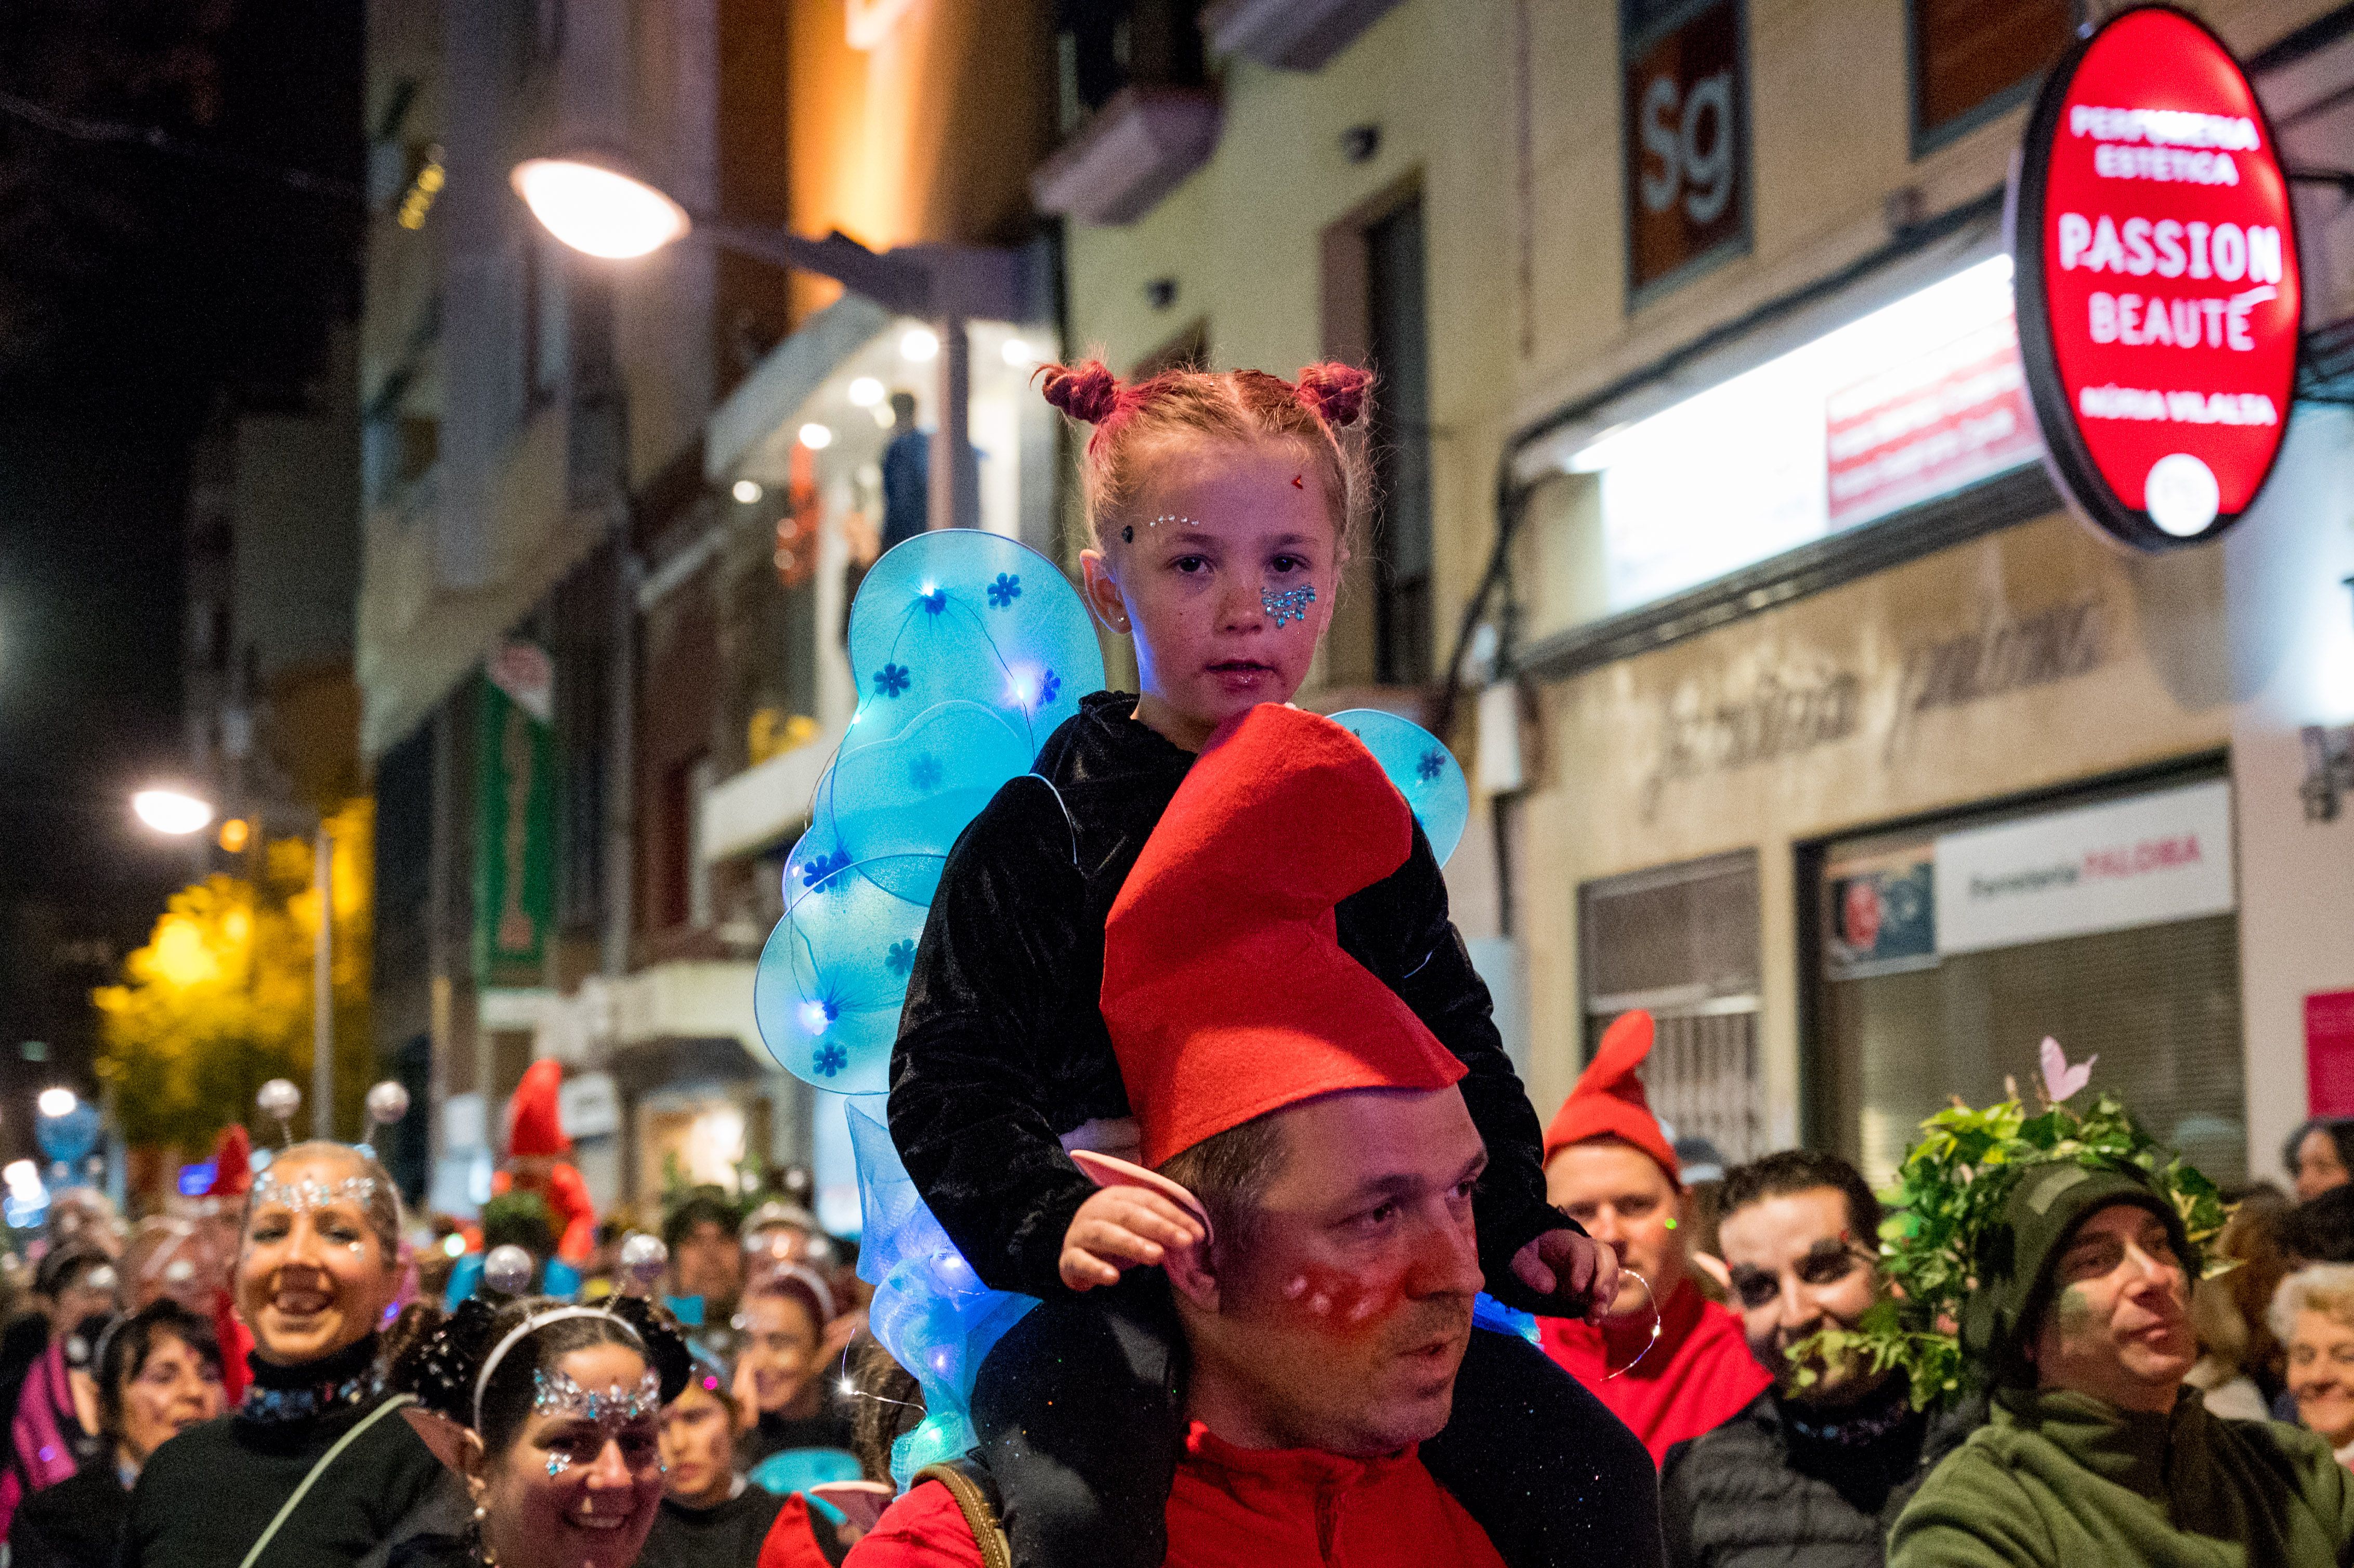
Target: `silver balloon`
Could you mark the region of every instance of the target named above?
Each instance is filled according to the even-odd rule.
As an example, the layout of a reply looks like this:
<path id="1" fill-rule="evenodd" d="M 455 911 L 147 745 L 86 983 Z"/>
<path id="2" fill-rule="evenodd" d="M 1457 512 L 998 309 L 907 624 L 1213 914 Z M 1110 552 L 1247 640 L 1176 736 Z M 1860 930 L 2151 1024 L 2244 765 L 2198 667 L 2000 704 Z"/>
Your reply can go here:
<path id="1" fill-rule="evenodd" d="M 302 1099 L 301 1090 L 289 1079 L 275 1078 L 265 1083 L 259 1091 L 256 1102 L 259 1108 L 265 1116 L 282 1123 L 290 1121 L 299 1108 Z"/>
<path id="2" fill-rule="evenodd" d="M 403 1119 L 410 1107 L 410 1094 L 399 1081 L 387 1079 L 372 1086 L 366 1097 L 366 1109 L 370 1123 L 378 1126 L 388 1126 Z"/>
<path id="3" fill-rule="evenodd" d="M 489 1290 L 509 1296 L 521 1294 L 530 1286 L 535 1266 L 531 1255 L 523 1247 L 510 1244 L 493 1248 L 485 1258 L 482 1277 L 482 1286 Z"/>
<path id="4" fill-rule="evenodd" d="M 622 1243 L 619 1255 L 620 1266 L 623 1274 L 639 1286 L 650 1290 L 662 1280 L 667 1266 L 667 1247 L 659 1236 L 641 1232 L 631 1234 Z"/>

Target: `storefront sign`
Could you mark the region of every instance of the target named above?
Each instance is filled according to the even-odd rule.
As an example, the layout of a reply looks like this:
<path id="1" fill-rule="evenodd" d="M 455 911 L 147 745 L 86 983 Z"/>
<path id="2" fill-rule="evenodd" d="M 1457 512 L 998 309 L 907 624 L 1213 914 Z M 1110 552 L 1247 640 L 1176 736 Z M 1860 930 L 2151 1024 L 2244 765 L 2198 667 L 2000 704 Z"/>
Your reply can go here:
<path id="1" fill-rule="evenodd" d="M 518 974 L 535 980 L 543 970 L 547 937 L 554 914 L 556 789 L 553 731 L 499 685 L 486 678 L 478 689 L 476 832 L 474 874 L 474 955 L 477 983 L 487 986 Z"/>
<path id="2" fill-rule="evenodd" d="M 1937 951 L 1948 955 L 2178 921 L 2229 912 L 2235 907 L 2229 783 L 2221 780 L 1941 836 L 1934 850 Z"/>
<path id="3" fill-rule="evenodd" d="M 2305 999 L 2305 1025 L 2307 1074 L 2307 1117 L 2354 1118 L 2354 990 L 2309 994 Z"/>
<path id="4" fill-rule="evenodd" d="M 1645 785 L 1645 814 L 1655 812 L 1664 786 L 1672 781 L 1744 768 L 1776 758 L 1790 756 L 1853 736 L 1861 722 L 1862 683 L 1852 672 L 1835 670 L 1815 674 L 1764 673 L 1745 694 L 1712 701 L 1691 685 L 1678 691 L 1665 714 L 1659 755 Z"/>
<path id="5" fill-rule="evenodd" d="M 2014 320 L 2007 310 L 2001 317 L 1831 394 L 1827 403 L 1828 522 L 1833 530 L 1882 515 L 2034 459 L 2041 444 L 2028 404 Z"/>
<path id="6" fill-rule="evenodd" d="M 2301 291 L 2293 213 L 2274 137 L 2252 87 L 2223 45 L 2198 21 L 2169 8 L 2141 7 L 2116 16 L 2053 66 L 2030 122 L 2014 194 L 2018 308 L 2031 399 L 2060 482 L 2084 514 L 2124 542 L 2153 551 L 2213 537 L 2247 510 L 2268 476 L 2288 419 L 2297 354 Z"/>
<path id="7" fill-rule="evenodd" d="M 1627 7 L 1636 29 L 1627 34 L 1625 79 L 1626 198 L 1630 291 L 1639 291 L 1716 254 L 1745 247 L 1748 223 L 1741 0 L 1718 0 L 1698 7 L 1638 4 Z"/>

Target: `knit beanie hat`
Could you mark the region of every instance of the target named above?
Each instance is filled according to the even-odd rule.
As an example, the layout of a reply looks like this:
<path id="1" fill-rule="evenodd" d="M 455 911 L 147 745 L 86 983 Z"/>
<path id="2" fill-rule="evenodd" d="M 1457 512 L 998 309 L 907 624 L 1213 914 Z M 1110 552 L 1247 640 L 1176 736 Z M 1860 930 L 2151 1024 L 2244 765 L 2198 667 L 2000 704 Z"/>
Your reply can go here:
<path id="1" fill-rule="evenodd" d="M 1681 1183 L 1681 1162 L 1650 1107 L 1638 1072 L 1653 1044 L 1655 1027 L 1649 1012 L 1637 1009 L 1618 1016 L 1605 1032 L 1600 1047 L 1547 1129 L 1543 1151 L 1545 1161 L 1573 1144 L 1606 1137 L 1621 1139 L 1649 1156 L 1679 1187 Z"/>
<path id="2" fill-rule="evenodd" d="M 1963 1314 L 1961 1340 L 1966 1352 L 1989 1365 L 1999 1385 L 2031 1384 L 2037 1373 L 2025 1353 L 2052 1295 L 2052 1277 L 2059 1256 L 2080 1223 L 2099 1210 L 2119 1202 L 2140 1206 L 2161 1218 L 2189 1278 L 2197 1278 L 2197 1263 L 2182 1222 L 2163 1192 L 2138 1169 L 2126 1163 L 2059 1159 L 2020 1174 L 2003 1207 L 2001 1221 L 1987 1226 L 1977 1246 L 1977 1286 Z"/>

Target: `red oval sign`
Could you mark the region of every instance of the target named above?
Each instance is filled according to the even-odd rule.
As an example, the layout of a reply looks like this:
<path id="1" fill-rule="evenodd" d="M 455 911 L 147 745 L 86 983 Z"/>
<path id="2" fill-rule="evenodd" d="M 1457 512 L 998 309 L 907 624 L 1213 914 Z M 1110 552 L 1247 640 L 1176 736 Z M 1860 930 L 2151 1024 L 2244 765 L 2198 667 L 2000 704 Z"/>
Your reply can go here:
<path id="1" fill-rule="evenodd" d="M 2153 551 L 2211 539 L 2249 508 L 2271 471 L 2291 410 L 2302 302 L 2293 212 L 2271 130 L 2249 80 L 2221 42 L 2191 16 L 2155 5 L 2121 13 L 2056 63 L 2031 115 L 2013 199 L 2012 225 L 2019 325 L 2033 408 L 2061 485 L 2084 514 L 2124 542 Z"/>

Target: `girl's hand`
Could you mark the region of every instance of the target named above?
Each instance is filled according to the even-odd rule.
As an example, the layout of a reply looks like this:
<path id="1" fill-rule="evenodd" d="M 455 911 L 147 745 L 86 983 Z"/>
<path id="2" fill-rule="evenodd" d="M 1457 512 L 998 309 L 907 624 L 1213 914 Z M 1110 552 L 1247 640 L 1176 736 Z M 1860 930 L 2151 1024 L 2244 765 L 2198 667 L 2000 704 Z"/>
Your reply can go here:
<path id="1" fill-rule="evenodd" d="M 1168 1249 L 1197 1245 L 1205 1236 L 1199 1224 L 1172 1201 L 1140 1186 L 1122 1185 L 1100 1189 L 1082 1204 L 1067 1228 L 1059 1261 L 1060 1277 L 1074 1292 L 1117 1283 L 1124 1267 L 1161 1264 Z"/>
<path id="2" fill-rule="evenodd" d="M 1543 1233 L 1516 1252 L 1511 1265 L 1514 1275 L 1528 1288 L 1552 1298 L 1556 1315 L 1587 1318 L 1602 1315 L 1616 1298 L 1620 1286 L 1618 1258 L 1615 1250 L 1575 1232 L 1556 1228 Z"/>

